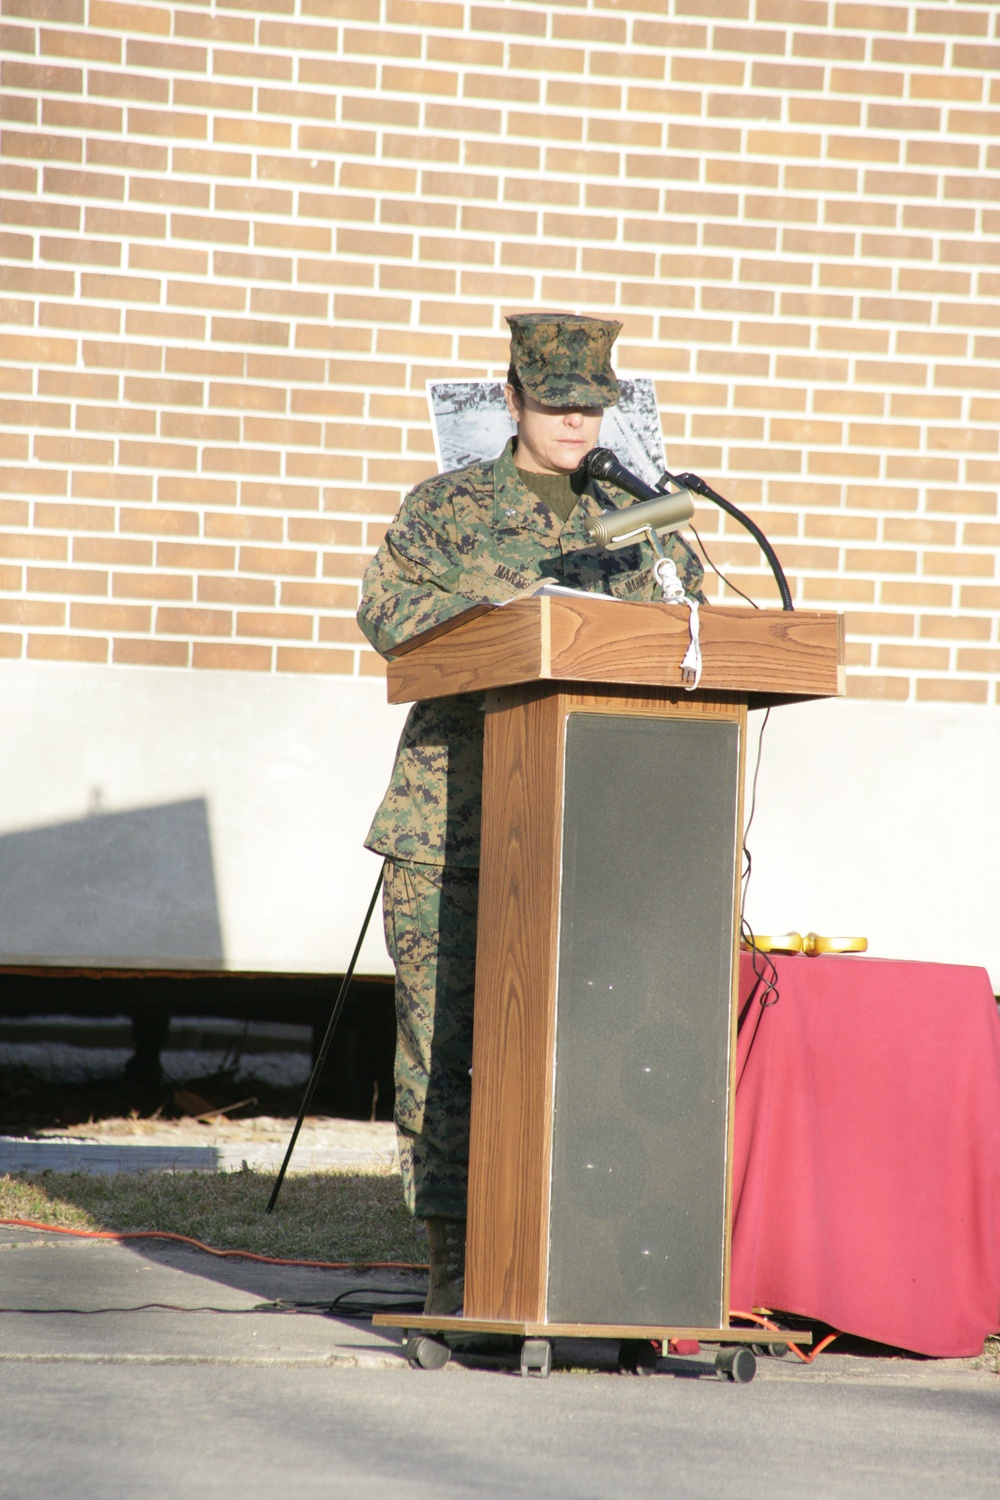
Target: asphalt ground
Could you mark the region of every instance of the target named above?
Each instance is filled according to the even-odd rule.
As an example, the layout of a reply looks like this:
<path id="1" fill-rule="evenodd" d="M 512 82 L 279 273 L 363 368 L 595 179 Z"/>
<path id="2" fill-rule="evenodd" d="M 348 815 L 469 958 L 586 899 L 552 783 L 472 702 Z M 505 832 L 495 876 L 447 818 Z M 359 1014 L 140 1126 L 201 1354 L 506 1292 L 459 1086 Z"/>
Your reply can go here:
<path id="1" fill-rule="evenodd" d="M 739 1386 L 718 1378 L 710 1352 L 694 1360 L 664 1359 L 651 1379 L 617 1374 L 614 1344 L 556 1344 L 556 1367 L 548 1381 L 520 1376 L 516 1353 L 500 1360 L 458 1355 L 441 1371 L 412 1370 L 394 1333 L 319 1311 L 288 1313 L 254 1310 L 275 1299 L 326 1304 L 351 1287 L 370 1297 L 375 1287 L 422 1293 L 415 1279 L 399 1273 L 330 1272 L 213 1258 L 174 1244 L 88 1240 L 1 1228 L 0 1250 L 0 1495 L 79 1500 L 322 1497 L 646 1497 L 877 1497 L 881 1500 L 996 1496 L 1000 1487 L 1000 1377 L 976 1362 L 822 1353 L 812 1365 L 762 1358 L 753 1384 Z"/>

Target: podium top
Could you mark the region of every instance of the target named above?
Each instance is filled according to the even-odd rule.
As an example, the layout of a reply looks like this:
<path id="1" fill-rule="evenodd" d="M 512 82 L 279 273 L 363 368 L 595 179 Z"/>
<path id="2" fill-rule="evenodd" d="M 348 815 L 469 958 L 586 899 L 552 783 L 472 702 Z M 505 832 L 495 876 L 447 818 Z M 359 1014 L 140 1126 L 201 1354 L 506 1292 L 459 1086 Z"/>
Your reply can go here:
<path id="1" fill-rule="evenodd" d="M 538 594 L 501 605 L 478 604 L 398 648 L 389 659 L 387 677 L 389 702 L 400 703 L 537 681 L 616 683 L 683 689 L 681 663 L 689 642 L 689 609 L 659 602 L 626 602 L 599 594 Z M 796 699 L 836 696 L 843 693 L 844 655 L 843 617 L 833 612 L 766 610 L 727 606 L 702 606 L 700 611 L 703 666 L 700 686 L 691 694 L 729 692 L 746 697 L 751 706 Z"/>

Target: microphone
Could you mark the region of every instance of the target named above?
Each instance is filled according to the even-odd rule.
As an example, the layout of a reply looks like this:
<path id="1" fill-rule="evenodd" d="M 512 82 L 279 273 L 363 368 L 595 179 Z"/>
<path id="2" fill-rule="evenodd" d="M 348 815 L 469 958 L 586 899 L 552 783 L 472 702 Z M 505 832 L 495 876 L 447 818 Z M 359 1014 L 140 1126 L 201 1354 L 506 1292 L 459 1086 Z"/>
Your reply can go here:
<path id="1" fill-rule="evenodd" d="M 694 515 L 695 505 L 689 490 L 666 492 L 655 489 L 623 466 L 609 449 L 593 449 L 582 462 L 589 477 L 606 479 L 642 502 L 619 509 L 607 510 L 585 523 L 587 532 L 594 542 L 612 551 L 632 545 L 642 537 L 650 534 L 663 535 L 676 530 Z"/>
<path id="2" fill-rule="evenodd" d="M 650 485 L 623 466 L 611 449 L 597 447 L 591 450 L 582 461 L 581 466 L 590 478 L 607 480 L 639 500 L 645 501 L 654 499 L 663 493 Z"/>

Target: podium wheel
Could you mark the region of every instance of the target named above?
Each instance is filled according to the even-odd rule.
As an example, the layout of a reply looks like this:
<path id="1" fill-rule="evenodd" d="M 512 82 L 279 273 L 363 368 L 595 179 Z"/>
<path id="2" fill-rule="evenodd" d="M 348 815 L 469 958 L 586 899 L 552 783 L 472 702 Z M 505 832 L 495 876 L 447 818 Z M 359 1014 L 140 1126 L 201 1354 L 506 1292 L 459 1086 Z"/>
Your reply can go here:
<path id="1" fill-rule="evenodd" d="M 411 1367 L 432 1370 L 442 1369 L 451 1359 L 451 1351 L 445 1340 L 425 1335 L 417 1335 L 408 1339 L 405 1348 L 406 1357 Z"/>
<path id="2" fill-rule="evenodd" d="M 544 1339 L 526 1339 L 522 1345 L 520 1369 L 522 1377 L 533 1376 L 544 1379 L 548 1377 L 551 1371 L 552 1347 L 551 1341 Z"/>
<path id="3" fill-rule="evenodd" d="M 750 1347 L 746 1345 L 720 1349 L 716 1356 L 715 1367 L 720 1376 L 733 1382 L 742 1384 L 749 1383 L 754 1379 L 756 1372 L 756 1359 Z"/>
<path id="4" fill-rule="evenodd" d="M 619 1347 L 618 1358 L 618 1368 L 621 1373 L 649 1376 L 654 1373 L 659 1353 L 655 1344 L 650 1340 L 630 1340 L 623 1340 Z"/>
<path id="5" fill-rule="evenodd" d="M 754 1344 L 750 1346 L 757 1356 L 768 1356 L 774 1358 L 782 1358 L 786 1357 L 789 1351 L 788 1345 L 784 1343 L 770 1343 L 768 1344 Z"/>

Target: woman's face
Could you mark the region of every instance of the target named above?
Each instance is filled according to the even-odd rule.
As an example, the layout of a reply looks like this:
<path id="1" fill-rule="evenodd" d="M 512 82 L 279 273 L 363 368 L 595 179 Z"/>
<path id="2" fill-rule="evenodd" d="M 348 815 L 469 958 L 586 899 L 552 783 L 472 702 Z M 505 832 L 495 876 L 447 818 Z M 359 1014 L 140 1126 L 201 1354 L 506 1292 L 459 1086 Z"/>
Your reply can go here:
<path id="1" fill-rule="evenodd" d="M 570 474 L 577 468 L 584 457 L 597 443 L 604 408 L 580 406 L 552 407 L 543 405 L 525 392 L 518 393 L 509 384 L 504 388 L 508 411 L 519 429 L 514 463 L 527 472 L 546 474 Z"/>

